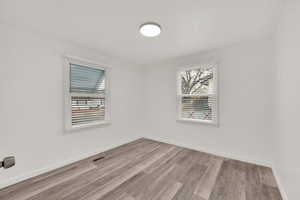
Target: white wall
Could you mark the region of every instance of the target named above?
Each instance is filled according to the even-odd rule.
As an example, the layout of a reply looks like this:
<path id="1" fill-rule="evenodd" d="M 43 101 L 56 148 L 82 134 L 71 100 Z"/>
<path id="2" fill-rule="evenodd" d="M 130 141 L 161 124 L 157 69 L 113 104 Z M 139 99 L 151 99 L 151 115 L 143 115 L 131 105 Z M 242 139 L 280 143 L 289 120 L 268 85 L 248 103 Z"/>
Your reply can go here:
<path id="1" fill-rule="evenodd" d="M 238 44 L 205 54 L 201 53 L 183 58 L 158 64 L 154 64 L 147 67 L 146 76 L 146 97 L 147 128 L 147 137 L 164 141 L 175 144 L 237 158 L 269 165 L 272 163 L 272 153 L 273 141 L 269 138 L 273 138 L 273 122 L 274 110 L 273 85 L 275 76 L 273 40 L 268 38 L 241 44 Z M 220 61 L 219 68 L 219 127 L 202 124 L 198 124 L 185 122 L 176 122 L 177 113 L 176 112 L 177 105 L 176 96 L 176 66 L 192 66 L 201 62 L 204 60 L 216 60 Z"/>
<path id="2" fill-rule="evenodd" d="M 0 158 L 10 155 L 16 156 L 17 164 L 14 168 L 0 171 L 0 187 L 27 177 L 81 158 L 95 152 L 99 152 L 141 137 L 147 137 L 196 149 L 255 162 L 274 166 L 290 199 L 297 199 L 300 176 L 299 142 L 298 113 L 300 106 L 300 96 L 297 88 L 300 83 L 300 63 L 299 59 L 300 45 L 299 35 L 300 1 L 290 1 L 286 5 L 276 38 L 276 47 L 273 38 L 264 38 L 234 45 L 206 53 L 201 53 L 147 66 L 143 69 L 123 62 L 94 50 L 71 44 L 53 38 L 3 25 L 0 26 Z M 111 93 L 112 97 L 112 124 L 109 126 L 69 133 L 64 132 L 63 97 L 63 63 L 62 56 L 66 53 L 112 65 Z M 176 67 L 198 64 L 204 60 L 219 60 L 219 127 L 200 124 L 176 122 Z"/>
<path id="3" fill-rule="evenodd" d="M 272 86 L 275 71 L 273 69 L 273 44 L 271 39 L 263 39 L 242 44 L 238 44 L 205 54 L 201 53 L 191 56 L 142 68 L 131 66 L 94 50 L 71 44 L 47 36 L 0 24 L 0 131 L 0 158 L 10 155 L 16 156 L 17 165 L 9 170 L 1 170 L 0 175 L 0 187 L 84 157 L 92 153 L 99 152 L 141 137 L 147 137 L 197 149 L 266 164 L 271 163 L 272 143 L 269 139 L 272 128 L 273 105 Z M 112 66 L 111 94 L 112 98 L 112 125 L 103 127 L 83 130 L 72 133 L 64 132 L 63 65 L 62 57 L 65 53 L 105 63 Z M 216 127 L 198 124 L 176 122 L 176 91 L 175 78 L 176 66 L 197 64 L 202 60 L 216 59 L 220 62 L 219 71 L 220 109 L 220 126 Z"/>
<path id="4" fill-rule="evenodd" d="M 299 90 L 300 82 L 300 26 L 299 22 L 300 16 L 300 2 L 291 0 L 286 2 L 286 6 L 284 10 L 280 24 L 278 28 L 277 41 L 277 60 L 278 64 L 277 87 L 278 91 L 277 95 L 278 123 L 278 132 L 276 148 L 277 154 L 275 165 L 288 197 L 291 200 L 299 199 L 300 193 L 299 189 L 300 183 L 300 147 L 299 143 L 300 139 L 300 131 L 299 124 L 300 120 L 299 116 L 300 108 L 300 94 Z"/>
<path id="5" fill-rule="evenodd" d="M 125 64 L 121 65 L 112 58 L 103 55 L 99 52 L 63 42 L 59 40 L 49 38 L 3 25 L 0 25 L 0 147 L 0 158 L 10 155 L 16 156 L 16 166 L 8 170 L 0 170 L 0 187 L 51 168 L 59 166 L 88 155 L 92 152 L 101 152 L 105 150 L 140 137 L 141 119 L 138 107 L 142 108 L 141 93 L 141 71 L 135 67 L 129 66 Z M 105 63 L 112 67 L 111 91 L 112 107 L 112 124 L 104 127 L 82 130 L 78 132 L 70 133 L 64 132 L 63 69 L 63 61 L 62 57 L 65 53 Z"/>

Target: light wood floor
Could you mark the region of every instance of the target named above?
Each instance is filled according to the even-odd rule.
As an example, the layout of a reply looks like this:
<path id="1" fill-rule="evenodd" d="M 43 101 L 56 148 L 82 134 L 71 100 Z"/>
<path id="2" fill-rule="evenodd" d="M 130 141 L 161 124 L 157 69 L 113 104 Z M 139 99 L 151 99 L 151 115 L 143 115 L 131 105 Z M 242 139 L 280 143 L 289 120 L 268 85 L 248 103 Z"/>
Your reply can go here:
<path id="1" fill-rule="evenodd" d="M 264 167 L 216 156 L 209 154 L 154 141 L 145 139 L 140 139 L 135 141 L 64 167 L 47 173 L 0 190 L 0 200 L 7 200 L 117 200 L 282 200 L 271 169 Z M 105 155 L 105 158 L 100 158 Z"/>

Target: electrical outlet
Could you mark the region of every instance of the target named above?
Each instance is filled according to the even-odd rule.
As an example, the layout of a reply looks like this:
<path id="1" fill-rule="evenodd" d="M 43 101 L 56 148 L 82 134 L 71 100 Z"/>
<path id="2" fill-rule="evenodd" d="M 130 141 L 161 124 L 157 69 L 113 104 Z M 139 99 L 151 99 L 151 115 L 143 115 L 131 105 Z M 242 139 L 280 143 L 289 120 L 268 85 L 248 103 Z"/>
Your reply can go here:
<path id="1" fill-rule="evenodd" d="M 15 164 L 15 157 L 12 156 L 4 158 L 2 162 L 1 163 L 1 167 L 3 167 L 5 169 L 13 167 Z"/>

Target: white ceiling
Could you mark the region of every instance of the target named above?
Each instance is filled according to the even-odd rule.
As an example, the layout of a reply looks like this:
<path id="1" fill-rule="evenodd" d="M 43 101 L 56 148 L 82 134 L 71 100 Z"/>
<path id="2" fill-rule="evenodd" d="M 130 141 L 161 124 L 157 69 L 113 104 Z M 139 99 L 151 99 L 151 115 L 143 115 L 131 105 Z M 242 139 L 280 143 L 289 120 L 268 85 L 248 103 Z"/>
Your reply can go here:
<path id="1" fill-rule="evenodd" d="M 260 36 L 270 33 L 280 9 L 282 0 L 0 0 L 1 22 L 24 26 L 66 39 L 88 47 L 94 48 L 136 63 L 143 64 L 193 53 Z M 160 23 L 162 27 L 162 34 L 156 38 L 145 38 L 140 35 L 138 29 L 140 24 L 148 21 L 154 21 Z"/>

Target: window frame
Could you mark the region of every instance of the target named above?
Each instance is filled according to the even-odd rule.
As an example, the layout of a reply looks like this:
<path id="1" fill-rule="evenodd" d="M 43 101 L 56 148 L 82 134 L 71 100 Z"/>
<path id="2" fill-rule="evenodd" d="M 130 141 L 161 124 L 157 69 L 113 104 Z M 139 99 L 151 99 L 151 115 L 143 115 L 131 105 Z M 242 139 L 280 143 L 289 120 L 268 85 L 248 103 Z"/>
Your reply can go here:
<path id="1" fill-rule="evenodd" d="M 98 126 L 109 125 L 111 122 L 111 113 L 110 82 L 110 76 L 111 68 L 106 66 L 106 65 L 73 56 L 65 55 L 64 58 L 65 63 L 64 66 L 64 88 L 65 110 L 64 108 L 65 114 L 65 128 L 67 131 L 71 131 L 85 128 L 89 128 Z M 70 81 L 71 83 L 70 76 L 70 64 L 75 64 L 103 70 L 105 71 L 105 92 L 106 93 L 102 94 L 78 93 L 70 91 Z M 95 97 L 104 97 L 105 99 L 104 103 L 105 107 L 105 119 L 100 121 L 92 122 L 85 124 L 76 125 L 72 125 L 72 96 Z"/>
<path id="2" fill-rule="evenodd" d="M 200 124 L 205 124 L 209 125 L 218 126 L 219 124 L 219 101 L 218 80 L 218 63 L 216 62 L 202 62 L 204 63 L 197 64 L 189 67 L 183 66 L 182 66 L 177 69 L 176 76 L 176 86 L 177 116 L 177 121 L 180 122 L 190 122 Z M 216 91 L 212 94 L 201 94 L 197 95 L 185 94 L 181 94 L 181 81 L 180 74 L 182 71 L 203 68 L 208 68 L 204 66 L 212 66 L 214 71 L 213 70 L 214 76 L 213 75 L 214 91 Z M 214 96 L 216 100 L 214 105 L 213 107 L 215 115 L 214 119 L 210 121 L 209 120 L 191 119 L 187 118 L 183 118 L 181 115 L 182 101 L 182 97 L 188 97 L 188 96 L 192 97 L 193 96 Z"/>

